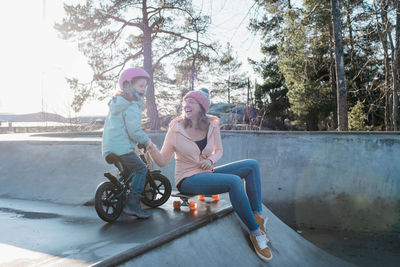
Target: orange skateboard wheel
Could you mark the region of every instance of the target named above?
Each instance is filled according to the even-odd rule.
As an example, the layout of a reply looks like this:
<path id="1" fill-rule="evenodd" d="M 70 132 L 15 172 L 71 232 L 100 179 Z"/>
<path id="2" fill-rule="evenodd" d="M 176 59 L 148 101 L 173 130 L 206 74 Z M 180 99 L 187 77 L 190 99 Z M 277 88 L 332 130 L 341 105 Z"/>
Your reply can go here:
<path id="1" fill-rule="evenodd" d="M 189 204 L 189 208 L 192 212 L 193 211 L 197 209 L 197 203 L 193 201 L 192 200 Z"/>
<path id="2" fill-rule="evenodd" d="M 173 204 L 174 209 L 180 209 L 181 205 L 181 202 L 179 201 L 174 201 Z"/>
<path id="3" fill-rule="evenodd" d="M 212 195 L 213 202 L 214 201 L 219 201 L 220 198 L 218 194 L 216 195 Z"/>
<path id="4" fill-rule="evenodd" d="M 200 201 L 204 201 L 205 200 L 205 196 L 203 195 L 199 195 L 198 198 Z"/>

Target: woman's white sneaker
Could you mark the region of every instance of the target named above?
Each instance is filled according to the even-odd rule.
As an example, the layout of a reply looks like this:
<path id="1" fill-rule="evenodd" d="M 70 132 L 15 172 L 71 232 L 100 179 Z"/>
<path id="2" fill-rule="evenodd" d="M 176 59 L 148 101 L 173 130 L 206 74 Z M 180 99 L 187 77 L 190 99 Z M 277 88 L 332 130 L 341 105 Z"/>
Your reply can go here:
<path id="1" fill-rule="evenodd" d="M 262 234 L 260 235 L 250 234 L 250 238 L 253 245 L 255 249 L 256 253 L 262 260 L 267 261 L 271 260 L 272 258 L 272 254 L 267 244 L 268 241 L 266 236 L 263 231 Z"/>
<path id="2" fill-rule="evenodd" d="M 269 237 L 266 231 L 266 223 L 267 219 L 265 219 L 260 215 L 256 213 L 253 214 L 253 215 L 256 221 L 259 226 L 261 231 L 265 233 L 267 240 L 268 241 L 270 241 Z"/>

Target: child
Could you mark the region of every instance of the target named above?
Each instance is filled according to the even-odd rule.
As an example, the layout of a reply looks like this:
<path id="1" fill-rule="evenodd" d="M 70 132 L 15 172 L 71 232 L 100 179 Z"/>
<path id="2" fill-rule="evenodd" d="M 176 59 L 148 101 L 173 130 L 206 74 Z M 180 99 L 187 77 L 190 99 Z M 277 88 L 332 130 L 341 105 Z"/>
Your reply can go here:
<path id="1" fill-rule="evenodd" d="M 102 141 L 102 153 L 104 158 L 111 153 L 118 154 L 132 177 L 131 189 L 124 210 L 126 214 L 136 216 L 140 218 L 148 218 L 151 214 L 147 211 L 141 209 L 140 201 L 145 184 L 147 168 L 134 151 L 136 144 L 142 144 L 147 147 L 149 143 L 149 139 L 141 127 L 141 115 L 143 103 L 142 98 L 145 94 L 150 76 L 145 70 L 138 68 L 129 68 L 122 73 L 119 79 L 119 85 L 122 92 L 113 97 L 109 104 L 109 111 L 105 123 Z"/>

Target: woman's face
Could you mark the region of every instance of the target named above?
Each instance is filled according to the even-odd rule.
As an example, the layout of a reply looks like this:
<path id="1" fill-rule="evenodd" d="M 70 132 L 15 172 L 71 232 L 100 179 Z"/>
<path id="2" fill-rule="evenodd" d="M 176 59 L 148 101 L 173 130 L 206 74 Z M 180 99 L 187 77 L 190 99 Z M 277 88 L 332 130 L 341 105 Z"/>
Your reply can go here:
<path id="1" fill-rule="evenodd" d="M 194 99 L 192 98 L 185 98 L 187 99 L 183 101 L 183 105 L 184 117 L 188 119 L 196 119 L 200 118 L 201 110 L 200 104 Z"/>

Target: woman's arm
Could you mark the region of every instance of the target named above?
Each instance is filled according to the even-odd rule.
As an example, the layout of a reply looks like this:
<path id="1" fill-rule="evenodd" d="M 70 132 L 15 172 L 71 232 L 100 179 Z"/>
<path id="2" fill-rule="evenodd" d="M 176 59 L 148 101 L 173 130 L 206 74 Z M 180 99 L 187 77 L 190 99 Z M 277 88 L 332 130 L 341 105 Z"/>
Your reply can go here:
<path id="1" fill-rule="evenodd" d="M 223 149 L 221 139 L 219 126 L 218 125 L 215 127 L 214 134 L 214 138 L 215 142 L 214 143 L 214 147 L 213 152 L 207 159 L 211 160 L 214 166 L 218 160 L 222 157 L 223 153 Z"/>
<path id="2" fill-rule="evenodd" d="M 173 130 L 169 129 L 166 135 L 161 151 L 158 151 L 157 147 L 153 144 L 155 143 L 150 142 L 149 146 L 147 149 L 151 157 L 158 166 L 162 167 L 166 166 L 170 161 L 175 151 L 175 134 L 171 131 Z"/>

